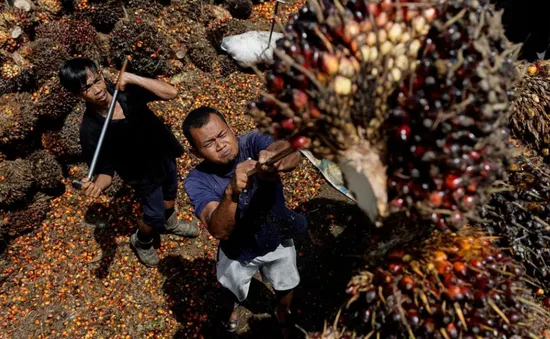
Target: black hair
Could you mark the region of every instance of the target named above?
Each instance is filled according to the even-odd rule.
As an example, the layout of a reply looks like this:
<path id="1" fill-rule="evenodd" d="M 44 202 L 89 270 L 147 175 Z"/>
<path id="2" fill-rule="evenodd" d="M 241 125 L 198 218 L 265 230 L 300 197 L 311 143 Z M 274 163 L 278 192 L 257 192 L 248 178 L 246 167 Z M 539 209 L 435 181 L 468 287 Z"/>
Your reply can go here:
<path id="1" fill-rule="evenodd" d="M 190 146 L 196 147 L 191 135 L 191 128 L 200 128 L 207 124 L 210 119 L 210 115 L 213 114 L 221 118 L 223 122 L 227 124 L 227 123 L 224 117 L 220 112 L 213 108 L 206 106 L 202 106 L 196 109 L 195 109 L 188 113 L 183 122 L 182 127 L 184 135 L 188 141 L 192 145 Z"/>
<path id="2" fill-rule="evenodd" d="M 87 74 L 86 70 L 89 69 L 92 73 L 96 74 L 98 68 L 94 61 L 86 58 L 75 58 L 65 62 L 61 67 L 59 73 L 60 82 L 63 87 L 68 91 L 75 94 L 79 93 L 85 88 L 87 79 Z"/>

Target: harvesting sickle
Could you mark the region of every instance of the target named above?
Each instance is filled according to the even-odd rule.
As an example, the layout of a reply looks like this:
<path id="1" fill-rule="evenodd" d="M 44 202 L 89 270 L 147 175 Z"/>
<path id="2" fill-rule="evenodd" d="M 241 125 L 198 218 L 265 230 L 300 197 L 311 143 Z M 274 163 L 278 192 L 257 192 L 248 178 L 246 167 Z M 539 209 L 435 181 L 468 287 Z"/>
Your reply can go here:
<path id="1" fill-rule="evenodd" d="M 120 85 L 122 78 L 123 73 L 125 72 L 128 64 L 128 58 L 126 58 L 119 73 L 115 88 L 106 118 L 100 134 L 97 146 L 86 178 L 90 181 L 92 179 L 94 172 L 101 150 L 102 145 L 110 122 L 114 111 L 118 94 L 120 90 Z M 83 184 L 82 181 L 77 180 L 73 180 L 72 184 L 75 189 L 81 189 Z"/>

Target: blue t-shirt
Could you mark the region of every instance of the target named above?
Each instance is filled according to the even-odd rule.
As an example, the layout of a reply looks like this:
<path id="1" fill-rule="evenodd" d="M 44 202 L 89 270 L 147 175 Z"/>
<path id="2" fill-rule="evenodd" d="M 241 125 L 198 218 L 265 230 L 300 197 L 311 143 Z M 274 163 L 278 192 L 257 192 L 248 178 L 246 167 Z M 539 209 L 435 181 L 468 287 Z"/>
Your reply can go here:
<path id="1" fill-rule="evenodd" d="M 282 239 L 289 239 L 304 231 L 307 226 L 307 222 L 305 217 L 288 209 L 285 204 L 281 179 L 266 181 L 254 176 L 252 187 L 240 195 L 237 211 L 235 228 L 229 238 L 220 242 L 220 246 L 227 257 L 233 260 L 248 261 L 273 251 L 278 247 Z M 265 149 L 274 141 L 272 137 L 255 132 L 238 137 L 239 153 L 230 170 L 226 169 L 222 171 L 220 167 L 204 161 L 191 171 L 185 181 L 185 188 L 198 218 L 207 204 L 213 201 L 220 202 L 238 163 L 242 162 L 248 159 L 258 160 L 259 152 Z"/>

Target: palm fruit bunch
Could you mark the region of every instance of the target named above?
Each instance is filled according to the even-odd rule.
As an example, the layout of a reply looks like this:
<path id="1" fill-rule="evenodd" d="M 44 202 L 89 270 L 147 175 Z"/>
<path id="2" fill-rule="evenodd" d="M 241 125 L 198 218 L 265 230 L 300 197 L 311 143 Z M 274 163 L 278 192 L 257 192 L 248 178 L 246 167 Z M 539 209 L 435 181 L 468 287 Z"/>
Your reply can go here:
<path id="1" fill-rule="evenodd" d="M 27 62 L 25 62 L 20 65 L 12 60 L 7 60 L 0 64 L 0 95 L 18 91 L 26 91 L 32 89 L 34 83 L 35 71 L 31 64 Z"/>
<path id="2" fill-rule="evenodd" d="M 124 15 L 123 5 L 122 1 L 116 0 L 109 0 L 107 1 L 95 2 L 90 4 L 83 9 L 82 12 L 83 17 L 87 18 L 97 31 L 106 34 L 112 31 L 116 24 Z"/>
<path id="3" fill-rule="evenodd" d="M 11 7 L 0 12 L 0 23 L 3 22 L 10 25 L 12 27 L 16 26 L 21 28 L 24 33 L 30 38 L 34 38 L 34 30 L 36 23 L 36 19 L 33 17 L 32 12 L 28 12 L 24 10 L 14 7 Z"/>
<path id="4" fill-rule="evenodd" d="M 36 126 L 38 118 L 38 114 L 32 102 L 32 97 L 29 93 L 15 93 L 4 95 L 0 97 L 0 147 L 9 146 L 16 142 L 20 143 L 26 140 L 33 132 Z"/>
<path id="5" fill-rule="evenodd" d="M 238 65 L 230 56 L 226 55 L 220 55 L 218 58 L 218 62 L 220 66 L 220 74 L 222 77 L 226 77 L 232 74 L 232 73 L 239 72 L 240 68 Z"/>
<path id="6" fill-rule="evenodd" d="M 191 45 L 189 49 L 189 58 L 197 68 L 204 72 L 211 72 L 215 69 L 217 62 L 217 54 L 215 49 L 204 39 L 205 40 L 200 40 Z"/>
<path id="7" fill-rule="evenodd" d="M 21 55 L 32 63 L 36 76 L 37 83 L 40 85 L 45 81 L 49 79 L 53 76 L 57 75 L 60 65 L 70 57 L 69 53 L 63 47 L 60 43 L 49 39 L 38 39 L 22 47 L 20 50 Z"/>
<path id="8" fill-rule="evenodd" d="M 550 237 L 550 170 L 541 157 L 533 155 L 526 151 L 520 155 L 508 169 L 508 177 L 506 181 L 495 187 L 496 192 L 488 204 L 482 207 L 483 227 L 489 232 L 499 236 L 499 245 L 504 248 L 509 248 L 516 259 L 523 263 L 531 277 L 536 278 L 545 291 L 550 291 L 550 245 L 549 241 Z"/>
<path id="9" fill-rule="evenodd" d="M 129 71 L 143 76 L 152 77 L 157 75 L 164 74 L 168 66 L 168 62 L 170 53 L 170 47 L 166 39 L 159 31 L 155 25 L 139 20 L 135 21 L 122 21 L 118 23 L 112 33 L 110 44 L 110 53 L 117 67 L 120 67 L 125 59 L 130 55 Z"/>
<path id="10" fill-rule="evenodd" d="M 80 126 L 85 108 L 83 103 L 78 103 L 71 113 L 66 116 L 61 127 L 57 129 L 47 131 L 42 134 L 41 139 L 43 148 L 47 150 L 62 161 L 78 158 L 81 154 L 82 151 L 80 143 Z"/>
<path id="11" fill-rule="evenodd" d="M 160 15 L 163 8 L 163 5 L 168 4 L 171 0 L 124 0 L 125 7 L 129 9 L 130 13 L 136 13 L 145 12 L 144 14 L 152 15 L 156 17 Z"/>
<path id="12" fill-rule="evenodd" d="M 328 334 L 317 333 L 313 338 L 446 338 L 538 338 L 550 323 L 550 313 L 536 303 L 527 285 L 523 267 L 493 246 L 489 237 L 480 232 L 466 229 L 458 233 L 435 232 L 429 239 L 405 250 L 395 249 L 389 252 L 382 264 L 369 271 L 362 272 L 350 281 L 347 292 L 351 296 Z"/>
<path id="13" fill-rule="evenodd" d="M 36 92 L 33 94 L 37 112 L 38 112 L 39 116 L 49 119 L 62 119 L 69 114 L 79 101 L 79 99 L 64 89 L 61 85 L 58 77 L 52 77 Z"/>
<path id="14" fill-rule="evenodd" d="M 32 230 L 39 226 L 41 222 L 45 219 L 50 208 L 50 203 L 52 197 L 39 191 L 25 209 L 12 210 L 8 210 L 3 213 L 0 211 L 0 218 L 7 220 L 7 229 L 3 230 L 0 226 L 1 233 L 6 233 L 10 236 L 15 236 Z"/>
<path id="15" fill-rule="evenodd" d="M 36 35 L 37 39 L 50 39 L 60 45 L 68 53 L 73 56 L 80 56 L 87 57 L 98 62 L 100 58 L 97 43 L 97 33 L 94 27 L 88 22 L 84 20 L 68 19 L 64 19 L 56 21 L 51 21 L 40 25 L 37 29 Z"/>
<path id="16" fill-rule="evenodd" d="M 63 7 L 62 0 L 37 0 L 36 3 L 37 7 L 41 10 L 51 13 L 52 15 L 56 15 L 60 14 L 63 9 Z"/>
<path id="17" fill-rule="evenodd" d="M 517 97 L 514 103 L 514 110 L 510 120 L 513 133 L 519 139 L 528 143 L 542 155 L 546 157 L 550 156 L 550 136 L 547 132 L 550 127 L 550 63 L 546 61 L 541 61 L 523 68 L 527 74 L 522 80 L 517 89 Z"/>
<path id="18" fill-rule="evenodd" d="M 227 9 L 234 18 L 239 19 L 248 19 L 252 13 L 253 5 L 252 0 L 226 0 L 225 5 Z"/>
<path id="19" fill-rule="evenodd" d="M 34 184 L 34 180 L 32 163 L 30 161 L 22 159 L 17 159 L 0 162 L 0 208 L 13 207 L 19 203 L 23 203 L 31 192 Z"/>
<path id="20" fill-rule="evenodd" d="M 32 163 L 33 169 L 34 180 L 38 189 L 42 191 L 51 191 L 59 187 L 63 177 L 62 168 L 54 156 L 45 150 L 38 150 L 25 159 Z"/>
<path id="21" fill-rule="evenodd" d="M 404 212 L 408 213 L 411 221 L 418 219 L 429 222 L 441 229 L 459 229 L 471 215 L 471 207 L 486 200 L 485 188 L 502 176 L 506 155 L 508 132 L 506 128 L 509 104 L 518 76 L 515 70 L 513 55 L 517 48 L 511 45 L 504 35 L 499 15 L 486 0 L 423 1 L 313 0 L 292 17 L 274 51 L 274 61 L 266 77 L 267 91 L 257 102 L 251 103 L 249 109 L 263 131 L 290 140 L 294 146 L 309 148 L 317 157 L 336 158 L 347 180 L 358 171 L 368 178 L 378 203 L 378 211 L 381 216 Z"/>

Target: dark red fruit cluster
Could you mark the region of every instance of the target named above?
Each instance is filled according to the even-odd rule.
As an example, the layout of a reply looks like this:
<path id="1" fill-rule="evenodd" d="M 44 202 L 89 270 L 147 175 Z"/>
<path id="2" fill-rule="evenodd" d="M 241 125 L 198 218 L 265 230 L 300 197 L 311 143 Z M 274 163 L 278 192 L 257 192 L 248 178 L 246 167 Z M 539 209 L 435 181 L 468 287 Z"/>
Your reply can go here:
<path id="1" fill-rule="evenodd" d="M 419 53 L 420 57 L 415 73 L 405 81 L 390 103 L 390 110 L 384 125 L 384 132 L 387 137 L 388 192 L 391 211 L 413 210 L 413 214 L 430 221 L 440 229 L 459 229 L 474 211 L 473 207 L 486 201 L 486 190 L 494 181 L 502 178 L 507 156 L 509 133 L 506 120 L 511 106 L 512 92 L 517 77 L 509 43 L 502 32 L 500 20 L 491 10 L 489 4 L 482 1 L 451 1 L 438 8 L 438 15 Z"/>
<path id="2" fill-rule="evenodd" d="M 351 298 L 339 318 L 338 327 L 348 329 L 350 337 L 404 338 L 405 337 L 428 338 L 475 338 L 479 337 L 510 338 L 517 336 L 522 338 L 539 336 L 550 319 L 544 309 L 536 305 L 522 279 L 523 269 L 513 260 L 491 245 L 487 239 L 478 234 L 453 236 L 436 233 L 430 240 L 421 244 L 418 251 L 393 250 L 388 254 L 384 263 L 370 272 L 365 272 L 352 279 L 347 290 Z M 333 338 L 345 338 L 344 334 Z"/>
<path id="3" fill-rule="evenodd" d="M 515 258 L 523 263 L 527 269 L 530 276 L 536 279 L 546 292 L 550 290 L 550 268 L 548 264 L 550 260 L 550 170 L 546 165 L 541 157 L 526 154 L 516 158 L 514 164 L 508 168 L 508 177 L 499 193 L 493 194 L 489 203 L 482 207 L 481 215 L 484 221 L 483 226 L 488 232 L 498 235 L 501 247 L 512 249 Z"/>
<path id="4" fill-rule="evenodd" d="M 387 166 L 389 212 L 409 212 L 413 220 L 430 221 L 441 230 L 461 228 L 476 206 L 486 201 L 485 188 L 502 176 L 508 142 L 507 115 L 517 78 L 511 46 L 504 35 L 501 23 L 488 1 L 474 0 L 418 3 L 387 0 L 379 1 L 346 1 L 314 0 L 292 17 L 283 38 L 278 41 L 273 63 L 266 77 L 268 91 L 256 102 L 250 104 L 250 111 L 262 129 L 280 138 L 295 140 L 313 151 L 315 155 L 330 158 L 346 157 L 345 152 L 365 140 L 377 150 Z"/>
<path id="5" fill-rule="evenodd" d="M 273 64 L 266 77 L 268 93 L 264 94 L 260 100 L 250 105 L 250 111 L 263 129 L 281 138 L 307 137 L 305 145 L 318 155 L 330 158 L 353 145 L 361 138 L 379 135 L 378 131 L 387 109 L 387 97 L 414 68 L 422 37 L 429 30 L 429 23 L 434 17 L 435 12 L 429 6 L 422 9 L 404 4 L 399 6 L 391 0 L 378 3 L 360 0 L 337 2 L 322 0 L 311 1 L 296 14 L 292 16 L 284 32 L 284 37 L 277 42 Z"/>

